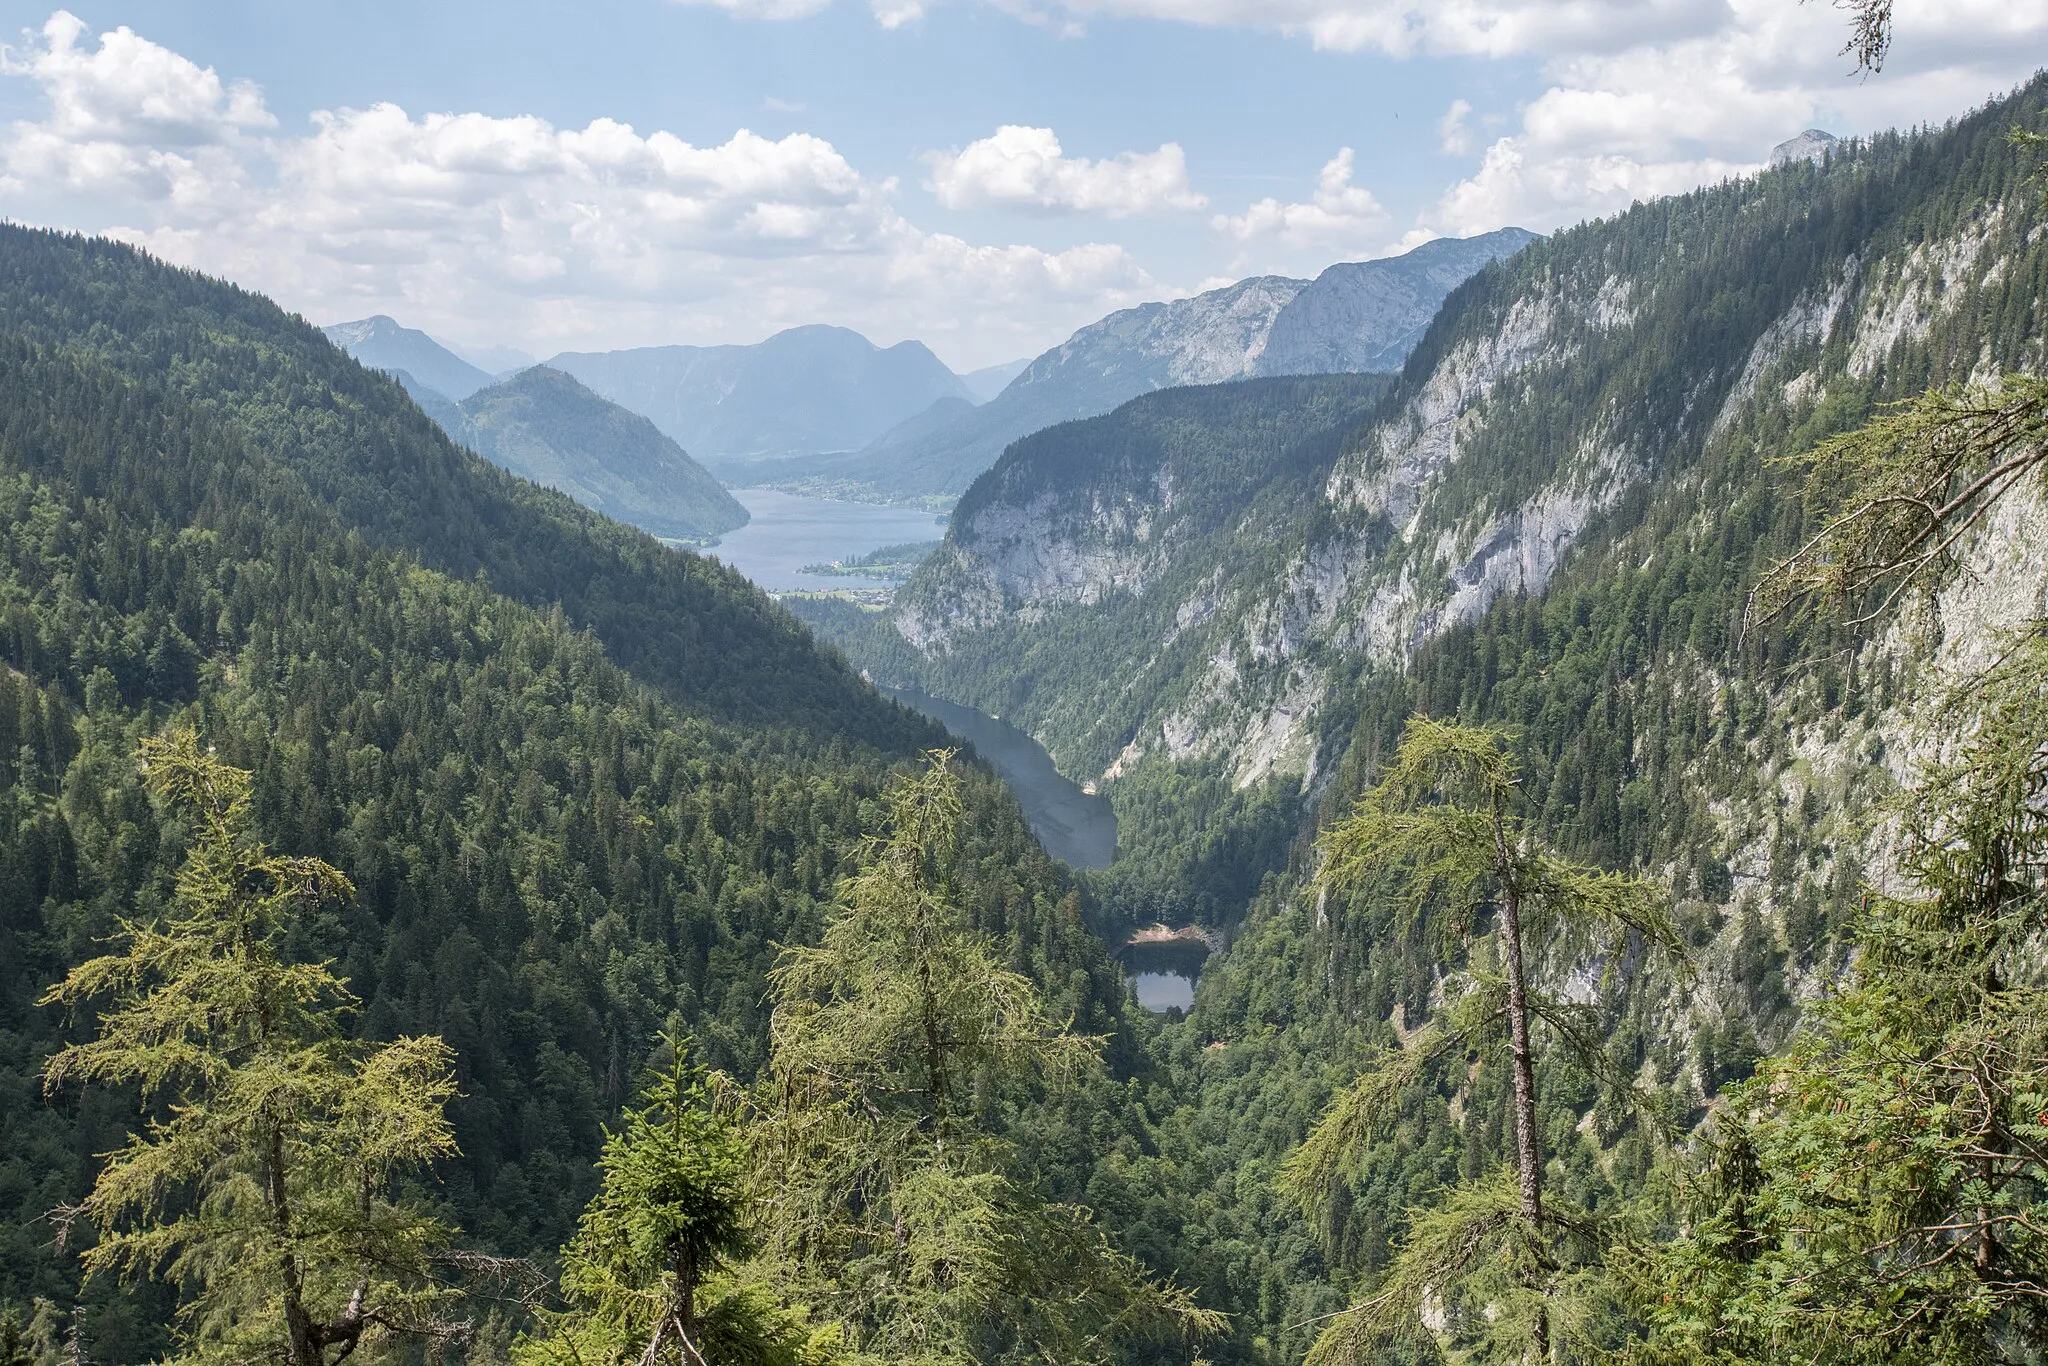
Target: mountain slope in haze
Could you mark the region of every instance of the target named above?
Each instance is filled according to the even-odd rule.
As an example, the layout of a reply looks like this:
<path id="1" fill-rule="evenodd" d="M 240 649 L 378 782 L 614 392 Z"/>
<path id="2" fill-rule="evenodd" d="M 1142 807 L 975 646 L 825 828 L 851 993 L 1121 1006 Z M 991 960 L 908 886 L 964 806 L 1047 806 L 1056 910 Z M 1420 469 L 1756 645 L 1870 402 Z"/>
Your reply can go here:
<path id="1" fill-rule="evenodd" d="M 1014 441 L 1055 423 L 1099 415 L 1140 394 L 1173 386 L 1212 384 L 1261 375 L 1395 370 L 1449 290 L 1471 273 L 1534 239 L 1520 229 L 1505 229 L 1481 238 L 1430 243 L 1400 258 L 1330 268 L 1315 282 L 1260 276 L 1187 299 L 1148 304 L 1108 315 L 1032 361 L 997 397 L 945 427 L 893 430 L 850 458 L 817 464 L 814 479 L 870 489 L 872 496 L 905 499 L 956 497 Z M 1276 335 L 1288 347 L 1284 365 L 1268 355 Z"/>
<path id="2" fill-rule="evenodd" d="M 1511 255 L 1536 240 L 1538 235 L 1512 227 L 1467 239 L 1437 239 L 1398 257 L 1330 266 L 1288 304 L 1276 318 L 1255 370 L 1262 375 L 1398 372 L 1450 292 L 1488 263 Z"/>
<path id="3" fill-rule="evenodd" d="M 439 390 L 420 382 L 405 369 L 392 369 L 387 372 L 425 413 L 445 432 L 458 441 L 466 440 L 463 430 L 465 423 L 460 404 Z"/>
<path id="4" fill-rule="evenodd" d="M 965 373 L 960 377 L 975 402 L 987 402 L 996 397 L 1004 388 L 1030 365 L 1031 357 L 1025 357 Z"/>
<path id="5" fill-rule="evenodd" d="M 1075 333 L 1068 341 L 1036 358 L 992 400 L 944 425 L 908 424 L 883 436 L 849 458 L 820 467 L 819 477 L 870 487 L 881 496 L 896 498 L 956 497 L 1016 439 L 1057 423 L 1102 413 L 1139 394 L 1174 385 L 1212 383 L 1249 374 L 1273 320 L 1306 283 L 1281 277 L 1257 277 L 1199 296 L 1120 311 Z"/>
<path id="6" fill-rule="evenodd" d="M 386 315 L 376 315 L 366 319 L 330 325 L 322 329 L 327 337 L 367 367 L 390 372 L 404 371 L 413 381 L 458 402 L 495 381 L 493 375 L 465 361 L 424 332 L 404 327 Z"/>
<path id="7" fill-rule="evenodd" d="M 783 331 L 756 345 L 651 347 L 599 353 L 562 353 L 546 362 L 608 399 L 648 418 L 665 434 L 701 460 L 854 450 L 943 397 L 973 398 L 964 384 L 920 342 L 908 341 L 882 349 L 848 328 L 808 326 Z"/>
<path id="8" fill-rule="evenodd" d="M 561 491 L 585 506 L 661 537 L 704 539 L 745 524 L 749 514 L 722 485 L 646 419 L 600 397 L 563 372 L 537 365 L 502 383 L 478 391 L 460 404 L 460 437 L 480 455 L 534 482 Z"/>

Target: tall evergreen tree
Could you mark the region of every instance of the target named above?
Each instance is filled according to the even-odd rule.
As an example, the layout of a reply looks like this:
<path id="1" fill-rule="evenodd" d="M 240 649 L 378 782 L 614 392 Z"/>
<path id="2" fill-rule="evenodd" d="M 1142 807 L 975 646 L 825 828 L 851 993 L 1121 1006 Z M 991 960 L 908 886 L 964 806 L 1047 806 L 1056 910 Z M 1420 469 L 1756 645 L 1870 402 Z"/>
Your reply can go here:
<path id="1" fill-rule="evenodd" d="M 60 1050 L 45 1067 L 45 1085 L 134 1082 L 160 1107 L 140 1132 L 108 1157 L 78 1214 L 99 1236 L 82 1254 L 88 1275 L 165 1273 L 187 1292 L 180 1314 L 186 1361 L 332 1366 L 368 1344 L 397 1335 L 443 1335 L 431 1262 L 450 1232 L 434 1218 L 391 1196 L 393 1179 L 454 1150 L 443 1106 L 454 1091 L 449 1049 L 436 1037 L 404 1037 L 377 1048 L 350 1042 L 338 1027 L 354 998 L 327 964 L 292 961 L 283 943 L 305 915 L 353 890 L 344 874 L 318 859 L 274 854 L 252 832 L 251 775 L 217 760 L 190 728 L 142 744 L 141 762 L 149 787 L 185 825 L 189 848 L 176 880 L 174 908 L 159 923 L 121 922 L 121 951 L 80 964 L 43 999 L 71 1007 L 102 1001 L 95 1038 Z"/>
<path id="2" fill-rule="evenodd" d="M 1373 1293 L 1331 1319 L 1311 1354 L 1311 1362 L 1358 1361 L 1390 1339 L 1434 1347 L 1440 1338 L 1471 1335 L 1503 1359 L 1550 1360 L 1555 1352 L 1590 1346 L 1590 1303 L 1599 1297 L 1603 1234 L 1594 1218 L 1544 1193 L 1544 1147 L 1536 1074 L 1540 1031 L 1615 1092 L 1630 1090 L 1608 1062 L 1594 1009 L 1544 991 L 1531 979 L 1533 962 L 1566 971 L 1597 953 L 1611 984 L 1627 960 L 1643 950 L 1683 953 L 1661 889 L 1645 881 L 1569 861 L 1544 847 L 1525 826 L 1510 736 L 1500 730 L 1416 717 L 1409 721 L 1395 760 L 1349 815 L 1322 836 L 1320 889 L 1338 900 L 1358 895 L 1391 899 L 1413 915 L 1431 914 L 1444 934 L 1463 939 L 1491 927 L 1465 968 L 1444 974 L 1444 1007 L 1397 1052 L 1343 1090 L 1284 1170 L 1283 1184 L 1312 1211 L 1328 1201 L 1419 1082 L 1444 1063 L 1496 1048 L 1505 1053 L 1511 1089 L 1513 1159 L 1502 1173 L 1455 1188 L 1437 1207 L 1416 1212 L 1407 1239 Z"/>
<path id="3" fill-rule="evenodd" d="M 856 1353 L 892 1362 L 1109 1361 L 1134 1339 L 1204 1334 L 1220 1326 L 1217 1319 L 1113 1249 L 1083 1209 L 1042 1201 L 1014 1172 L 1013 1154 L 991 1125 L 1003 1102 L 1040 1084 L 1063 1085 L 1096 1062 L 1100 1041 L 1076 1035 L 1054 1018 L 1031 981 L 1001 965 L 988 939 L 970 930 L 952 884 L 962 799 L 949 752 L 938 752 L 923 772 L 898 783 L 888 794 L 889 833 L 871 841 L 819 945 L 786 949 L 774 975 L 771 1066 L 752 1097 L 766 1260 L 799 1298 L 846 1326 Z"/>
<path id="4" fill-rule="evenodd" d="M 708 1305 L 703 1298 L 707 1279 L 752 1247 L 745 1188 L 746 1152 L 743 1136 L 715 1109 L 704 1071 L 689 1060 L 686 1040 L 667 1035 L 670 1063 L 652 1078 L 599 1159 L 603 1182 L 565 1254 L 561 1281 L 568 1309 L 545 1315 L 544 1331 L 522 1344 L 518 1359 L 533 1366 L 623 1366 L 784 1366 L 807 1360 L 794 1316 L 779 1311 L 758 1287 L 725 1277 Z"/>

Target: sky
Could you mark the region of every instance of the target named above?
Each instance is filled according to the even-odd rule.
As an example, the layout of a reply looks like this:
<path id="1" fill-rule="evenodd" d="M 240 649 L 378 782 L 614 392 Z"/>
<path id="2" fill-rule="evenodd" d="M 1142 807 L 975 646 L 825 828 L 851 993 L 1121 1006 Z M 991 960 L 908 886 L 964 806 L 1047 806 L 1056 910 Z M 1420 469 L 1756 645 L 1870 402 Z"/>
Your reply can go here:
<path id="1" fill-rule="evenodd" d="M 107 233 L 264 292 L 320 324 L 385 313 L 476 354 L 757 341 L 787 326 L 823 322 L 856 328 L 884 346 L 916 337 L 961 371 L 1034 354 L 1109 311 L 1262 273 L 1298 274 L 1512 224 L 1545 231 L 1760 167 L 1774 144 L 1812 126 L 1845 136 L 1948 119 L 2020 83 L 2048 58 L 2048 4 L 2040 0 L 1898 0 L 1895 45 L 1883 72 L 1858 77 L 1840 52 L 1849 20 L 1827 0 L 569 0 L 84 0 L 64 9 L 0 0 L 0 214 L 17 222 Z"/>

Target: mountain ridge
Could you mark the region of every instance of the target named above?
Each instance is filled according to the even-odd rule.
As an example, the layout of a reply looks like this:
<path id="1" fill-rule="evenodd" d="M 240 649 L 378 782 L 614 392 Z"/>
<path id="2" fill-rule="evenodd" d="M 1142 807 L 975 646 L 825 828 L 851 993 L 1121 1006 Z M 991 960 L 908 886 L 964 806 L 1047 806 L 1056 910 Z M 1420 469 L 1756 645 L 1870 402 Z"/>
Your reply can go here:
<path id="1" fill-rule="evenodd" d="M 666 435 L 701 458 L 727 460 L 853 450 L 941 397 L 973 398 L 964 383 L 919 341 L 905 341 L 884 349 L 852 330 L 822 324 L 787 329 L 753 345 L 643 347 L 607 352 L 562 352 L 545 361 L 609 400 L 650 419 Z"/>
<path id="2" fill-rule="evenodd" d="M 1032 360 L 994 399 L 944 425 L 905 423 L 851 455 L 819 460 L 792 472 L 800 487 L 863 489 L 869 497 L 928 501 L 956 497 L 1014 441 L 1054 424 L 1104 414 L 1127 400 L 1152 390 L 1279 374 L 1395 370 L 1452 286 L 1465 276 L 1535 239 L 1521 229 L 1504 229 L 1483 237 L 1432 242 L 1399 257 L 1329 268 L 1314 281 L 1258 275 L 1189 298 L 1138 305 L 1091 323 Z M 1290 350 L 1288 360 L 1273 359 L 1268 349 L 1276 333 Z"/>
<path id="3" fill-rule="evenodd" d="M 701 541 L 746 524 L 750 514 L 717 480 L 649 420 L 599 396 L 564 372 L 537 365 L 473 394 L 459 405 L 460 439 L 485 458 L 546 487 L 564 492 L 586 507 L 664 538 Z"/>

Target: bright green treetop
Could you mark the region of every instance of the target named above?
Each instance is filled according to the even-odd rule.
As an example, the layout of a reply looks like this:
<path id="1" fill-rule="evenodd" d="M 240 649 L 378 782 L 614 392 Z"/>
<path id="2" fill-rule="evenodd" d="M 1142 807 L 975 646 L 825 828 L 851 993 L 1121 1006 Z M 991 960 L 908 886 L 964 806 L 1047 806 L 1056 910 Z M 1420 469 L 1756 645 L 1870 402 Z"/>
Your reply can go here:
<path id="1" fill-rule="evenodd" d="M 761 1288 L 717 1273 L 751 1249 L 746 1184 L 747 1154 L 744 1138 L 716 1108 L 703 1070 L 689 1062 L 686 1039 L 666 1037 L 671 1062 L 643 1089 L 641 1107 L 627 1111 L 622 1128 L 610 1136 L 599 1164 L 602 1183 L 565 1253 L 561 1284 L 568 1308 L 545 1316 L 544 1332 L 522 1343 L 518 1359 L 533 1366 L 618 1366 L 793 1366 L 816 1359 L 829 1340 L 804 1341 L 795 1316 L 778 1310 Z"/>
<path id="2" fill-rule="evenodd" d="M 944 751 L 889 792 L 889 834 L 872 841 L 819 946 L 786 950 L 776 973 L 771 1067 L 751 1098 L 766 1265 L 802 1300 L 845 1326 L 855 1356 L 892 1362 L 1109 1361 L 1132 1339 L 1211 1332 L 1219 1321 L 1112 1249 L 1082 1209 L 1043 1202 L 1013 1174 L 1012 1154 L 988 1126 L 992 1106 L 1097 1065 L 1099 1041 L 1074 1034 L 1050 1013 L 1032 982 L 1000 965 L 987 938 L 972 931 L 948 883 L 960 811 L 958 780 Z"/>
<path id="3" fill-rule="evenodd" d="M 250 774 L 221 763 L 188 728 L 142 744 L 142 767 L 151 789 L 187 825 L 189 849 L 175 884 L 175 908 L 158 923 L 122 922 L 120 951 L 77 966 L 44 1000 L 71 1006 L 102 999 L 97 1036 L 51 1057 L 44 1084 L 139 1082 L 145 1097 L 168 1104 L 107 1161 L 79 1212 L 99 1236 L 82 1254 L 89 1275 L 167 1273 L 185 1293 L 181 1314 L 184 1360 L 326 1366 L 392 1334 L 442 1335 L 430 1262 L 449 1230 L 390 1195 L 393 1179 L 455 1149 L 442 1107 L 454 1091 L 447 1048 L 437 1037 L 405 1038 L 374 1048 L 345 1039 L 337 1024 L 354 999 L 326 964 L 289 962 L 279 946 L 296 919 L 353 889 L 344 874 L 318 859 L 273 855 L 251 831 Z"/>

